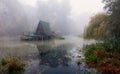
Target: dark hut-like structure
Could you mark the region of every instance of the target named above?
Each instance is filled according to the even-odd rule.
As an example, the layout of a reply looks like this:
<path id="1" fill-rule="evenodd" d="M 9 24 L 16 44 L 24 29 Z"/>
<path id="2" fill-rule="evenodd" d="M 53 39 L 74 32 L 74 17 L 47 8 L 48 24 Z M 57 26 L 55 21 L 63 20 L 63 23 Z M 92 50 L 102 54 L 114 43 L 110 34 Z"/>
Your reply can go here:
<path id="1" fill-rule="evenodd" d="M 54 37 L 50 28 L 50 27 L 49 23 L 42 21 L 40 21 L 37 27 L 37 28 L 34 33 L 30 34 L 31 35 L 27 35 L 21 38 L 24 40 L 48 40 L 53 38 Z"/>
<path id="2" fill-rule="evenodd" d="M 39 39 L 42 39 L 40 38 L 45 39 L 51 39 L 53 37 L 52 32 L 50 28 L 50 27 L 49 23 L 42 21 L 40 21 L 34 34 L 34 35 L 38 36 Z"/>

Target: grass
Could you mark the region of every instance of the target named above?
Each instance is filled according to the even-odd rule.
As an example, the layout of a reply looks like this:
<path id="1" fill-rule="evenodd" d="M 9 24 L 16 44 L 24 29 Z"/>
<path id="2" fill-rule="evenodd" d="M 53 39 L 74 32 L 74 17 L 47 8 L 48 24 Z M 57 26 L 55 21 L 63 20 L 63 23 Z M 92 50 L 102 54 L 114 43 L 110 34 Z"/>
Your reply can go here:
<path id="1" fill-rule="evenodd" d="M 106 44 L 102 43 L 99 43 L 95 44 L 89 45 L 84 48 L 86 50 L 84 52 L 85 56 L 85 60 L 88 67 L 96 68 L 96 69 L 102 73 L 107 74 L 120 74 L 120 51 L 119 53 L 118 49 L 114 49 L 110 47 L 107 47 Z M 118 50 L 116 51 L 112 52 L 114 51 L 112 50 Z"/>
<path id="2" fill-rule="evenodd" d="M 7 57 L 2 59 L 0 63 L 0 73 L 3 74 L 22 74 L 23 71 L 24 73 L 25 67 L 25 61 L 24 63 L 21 59 L 17 57 L 11 56 L 12 57 Z"/>

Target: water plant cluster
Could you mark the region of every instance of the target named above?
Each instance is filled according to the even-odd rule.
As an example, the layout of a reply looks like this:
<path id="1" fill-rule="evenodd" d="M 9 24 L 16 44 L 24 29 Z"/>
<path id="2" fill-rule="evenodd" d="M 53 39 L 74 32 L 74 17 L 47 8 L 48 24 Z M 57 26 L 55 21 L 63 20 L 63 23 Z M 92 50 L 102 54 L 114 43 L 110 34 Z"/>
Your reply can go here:
<path id="1" fill-rule="evenodd" d="M 0 74 L 22 74 L 24 72 L 25 68 L 25 62 L 23 62 L 20 58 L 12 56 L 11 57 L 7 57 L 3 58 L 0 62 Z"/>

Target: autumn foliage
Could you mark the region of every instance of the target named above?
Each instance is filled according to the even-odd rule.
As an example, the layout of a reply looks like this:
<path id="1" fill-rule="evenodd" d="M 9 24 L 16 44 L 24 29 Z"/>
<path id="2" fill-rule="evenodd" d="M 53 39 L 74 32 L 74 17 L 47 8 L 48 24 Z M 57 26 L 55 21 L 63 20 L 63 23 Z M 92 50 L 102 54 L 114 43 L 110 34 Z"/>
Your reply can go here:
<path id="1" fill-rule="evenodd" d="M 113 49 L 105 49 L 104 45 L 103 47 L 102 44 L 98 44 L 96 45 L 90 45 L 85 48 L 85 54 L 87 66 L 89 67 L 96 68 L 99 72 L 100 70 L 100 74 L 120 74 L 120 52 L 112 52 L 109 50 L 115 50 Z"/>

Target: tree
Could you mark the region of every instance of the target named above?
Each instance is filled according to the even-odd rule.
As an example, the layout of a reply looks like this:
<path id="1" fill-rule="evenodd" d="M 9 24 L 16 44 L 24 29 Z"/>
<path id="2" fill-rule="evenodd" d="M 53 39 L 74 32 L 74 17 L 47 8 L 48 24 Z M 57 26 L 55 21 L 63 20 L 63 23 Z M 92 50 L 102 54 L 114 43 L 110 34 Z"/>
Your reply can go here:
<path id="1" fill-rule="evenodd" d="M 107 23 L 106 25 L 105 21 L 107 17 L 108 16 L 104 13 L 100 13 L 98 14 L 97 14 L 91 18 L 91 19 L 88 25 L 85 30 L 84 34 L 84 38 L 89 38 L 87 39 L 91 38 L 98 39 L 103 39 L 104 35 L 105 37 L 105 32 L 107 28 Z"/>
<path id="2" fill-rule="evenodd" d="M 106 8 L 108 15 L 109 13 L 108 22 L 107 20 L 108 23 L 111 27 L 111 33 L 112 37 L 116 38 L 117 40 L 120 36 L 120 0 L 103 0 L 103 1 L 105 4 L 105 10 Z"/>

